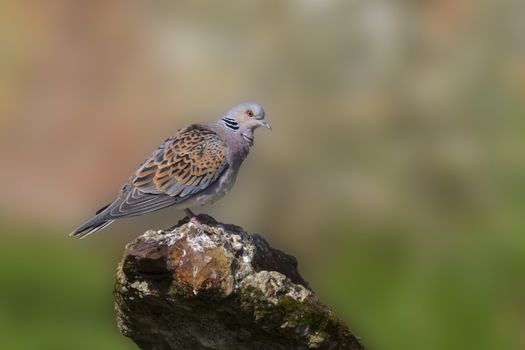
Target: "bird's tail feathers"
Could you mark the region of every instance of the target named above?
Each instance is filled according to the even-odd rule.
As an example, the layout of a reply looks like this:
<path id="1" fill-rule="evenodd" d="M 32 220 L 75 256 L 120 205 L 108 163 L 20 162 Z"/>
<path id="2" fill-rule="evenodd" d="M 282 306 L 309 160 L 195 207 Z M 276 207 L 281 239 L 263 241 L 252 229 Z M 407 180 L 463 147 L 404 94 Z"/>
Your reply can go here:
<path id="1" fill-rule="evenodd" d="M 81 239 L 87 237 L 87 236 L 105 228 L 115 221 L 112 219 L 108 219 L 104 218 L 104 216 L 99 214 L 94 217 L 82 225 L 72 232 L 71 231 L 70 235 Z"/>

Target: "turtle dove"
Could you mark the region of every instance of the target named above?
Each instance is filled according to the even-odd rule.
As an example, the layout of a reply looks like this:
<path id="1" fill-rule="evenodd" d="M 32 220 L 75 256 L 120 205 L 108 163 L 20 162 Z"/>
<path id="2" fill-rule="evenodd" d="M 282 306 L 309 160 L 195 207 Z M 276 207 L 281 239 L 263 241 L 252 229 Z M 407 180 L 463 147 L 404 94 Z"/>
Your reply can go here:
<path id="1" fill-rule="evenodd" d="M 254 143 L 254 130 L 261 126 L 271 129 L 265 118 L 265 112 L 260 105 L 253 103 L 243 103 L 231 108 L 218 122 L 207 124 L 191 124 L 181 129 L 161 144 L 141 165 L 124 184 L 113 202 L 97 211 L 95 216 L 72 232 L 71 235 L 82 238 L 106 227 L 118 219 L 140 215 L 172 206 L 185 210 L 187 215 L 193 220 L 198 221 L 189 208 L 210 204 L 221 198 L 233 187 L 240 167 Z"/>

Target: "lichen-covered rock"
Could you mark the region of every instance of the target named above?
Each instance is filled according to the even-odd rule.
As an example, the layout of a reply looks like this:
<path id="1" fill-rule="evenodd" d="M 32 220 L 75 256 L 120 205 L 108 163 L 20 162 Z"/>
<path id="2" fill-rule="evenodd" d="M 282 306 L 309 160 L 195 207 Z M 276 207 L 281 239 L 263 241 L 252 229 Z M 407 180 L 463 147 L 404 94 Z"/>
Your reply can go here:
<path id="1" fill-rule="evenodd" d="M 356 337 L 351 334 L 348 328 L 330 309 L 320 302 L 297 271 L 297 262 L 295 258 L 270 247 L 262 237 L 248 234 L 237 226 L 220 224 L 208 216 L 200 215 L 200 224 L 185 222 L 167 231 L 149 231 L 127 245 L 123 259 L 118 268 L 115 289 L 116 306 L 118 326 L 123 334 L 129 337 L 142 349 L 179 349 L 270 350 L 287 349 L 363 349 Z"/>

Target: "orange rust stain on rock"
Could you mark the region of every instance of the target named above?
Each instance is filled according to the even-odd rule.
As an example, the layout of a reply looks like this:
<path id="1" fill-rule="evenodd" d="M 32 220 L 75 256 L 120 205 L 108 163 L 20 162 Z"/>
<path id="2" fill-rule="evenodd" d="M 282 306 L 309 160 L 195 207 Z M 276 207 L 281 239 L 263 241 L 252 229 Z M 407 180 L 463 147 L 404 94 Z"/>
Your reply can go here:
<path id="1" fill-rule="evenodd" d="M 197 251 L 184 239 L 178 241 L 172 248 L 171 256 L 168 263 L 172 270 L 177 281 L 187 286 L 192 291 L 197 294 L 199 290 L 220 289 L 224 292 L 223 283 L 224 278 L 230 274 L 232 260 L 223 247 L 203 248 L 203 251 Z"/>

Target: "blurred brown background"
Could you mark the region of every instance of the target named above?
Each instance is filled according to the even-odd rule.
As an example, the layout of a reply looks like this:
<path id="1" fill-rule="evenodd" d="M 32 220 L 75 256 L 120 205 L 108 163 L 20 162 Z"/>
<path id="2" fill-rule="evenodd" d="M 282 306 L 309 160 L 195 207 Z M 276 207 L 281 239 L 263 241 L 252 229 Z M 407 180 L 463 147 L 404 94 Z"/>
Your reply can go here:
<path id="1" fill-rule="evenodd" d="M 133 349 L 135 345 L 118 334 L 113 318 L 111 289 L 114 269 L 126 242 L 149 228 L 166 228 L 184 215 L 171 209 L 118 223 L 82 243 L 68 238 L 67 234 L 113 198 L 123 181 L 160 142 L 187 123 L 215 121 L 233 104 L 250 99 L 264 105 L 273 132 L 257 131 L 256 144 L 231 195 L 204 211 L 222 220 L 262 234 L 274 245 L 298 257 L 303 275 L 371 349 L 523 349 L 525 317 L 525 183 L 525 3 L 517 0 L 487 1 L 459 0 L 423 1 L 358 0 L 232 1 L 46 1 L 2 1 L 0 8 L 0 242 L 0 348 L 13 349 L 99 349 Z"/>

